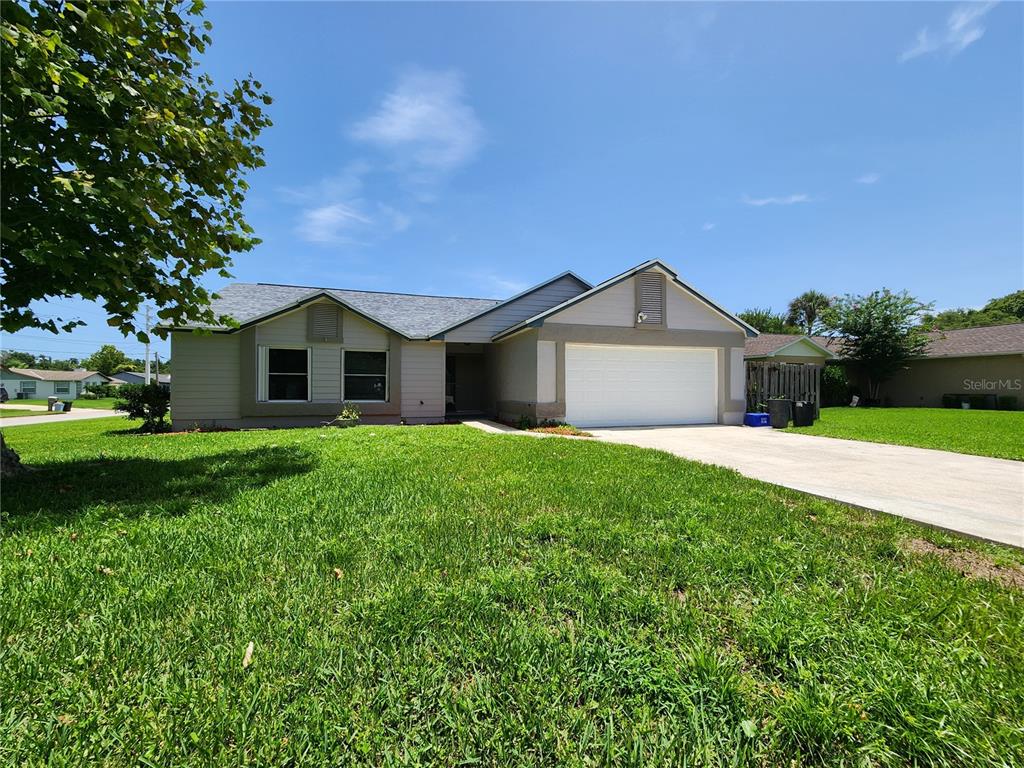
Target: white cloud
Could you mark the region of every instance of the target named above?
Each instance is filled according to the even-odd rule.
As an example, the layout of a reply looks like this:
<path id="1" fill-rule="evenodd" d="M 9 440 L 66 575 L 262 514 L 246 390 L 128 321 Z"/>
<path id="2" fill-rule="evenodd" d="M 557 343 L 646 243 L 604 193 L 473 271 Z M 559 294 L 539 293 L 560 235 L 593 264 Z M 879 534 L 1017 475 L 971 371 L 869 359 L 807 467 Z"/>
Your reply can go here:
<path id="1" fill-rule="evenodd" d="M 806 194 L 801 193 L 784 196 L 772 196 L 761 198 L 752 198 L 745 194 L 742 199 L 745 204 L 757 207 L 772 205 L 790 205 L 798 203 L 802 203 L 811 202 L 812 198 Z"/>
<path id="2" fill-rule="evenodd" d="M 903 62 L 934 52 L 943 51 L 952 56 L 962 51 L 982 37 L 985 31 L 982 21 L 984 17 L 997 3 L 993 2 L 976 2 L 957 6 L 950 14 L 946 21 L 946 27 L 943 33 L 933 34 L 928 26 L 918 31 L 913 44 L 900 55 L 899 60 Z"/>
<path id="3" fill-rule="evenodd" d="M 347 242 L 352 231 L 373 224 L 372 220 L 350 206 L 343 203 L 333 203 L 303 211 L 297 230 L 299 235 L 307 241 L 317 243 L 332 243 Z"/>
<path id="4" fill-rule="evenodd" d="M 863 174 L 855 179 L 856 183 L 867 185 L 872 185 L 880 181 L 881 175 L 876 172 L 869 172 L 864 174 Z"/>
<path id="5" fill-rule="evenodd" d="M 400 163 L 436 173 L 447 173 L 464 165 L 474 157 L 482 144 L 484 132 L 473 108 L 466 103 L 462 75 L 456 71 L 432 71 L 416 69 L 404 74 L 394 89 L 384 97 L 376 112 L 353 126 L 349 135 L 355 140 L 371 144 L 394 153 Z"/>
<path id="6" fill-rule="evenodd" d="M 705 222 L 702 226 L 702 231 L 708 232 L 714 229 L 718 224 L 710 222 Z"/>

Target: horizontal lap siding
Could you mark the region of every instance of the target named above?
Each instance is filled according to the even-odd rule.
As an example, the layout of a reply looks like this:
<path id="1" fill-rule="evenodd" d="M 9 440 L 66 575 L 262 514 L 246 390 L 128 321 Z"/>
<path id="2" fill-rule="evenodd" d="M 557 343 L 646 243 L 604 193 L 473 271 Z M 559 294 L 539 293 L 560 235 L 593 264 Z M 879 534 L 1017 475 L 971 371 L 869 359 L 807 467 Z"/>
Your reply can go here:
<path id="1" fill-rule="evenodd" d="M 337 345 L 327 345 L 321 344 L 312 346 L 312 401 L 338 402 L 341 398 L 341 348 Z"/>
<path id="2" fill-rule="evenodd" d="M 488 342 L 496 334 L 516 324 L 536 315 L 584 292 L 585 287 L 573 277 L 566 276 L 496 309 L 450 332 L 445 334 L 445 340 L 451 342 Z"/>
<path id="3" fill-rule="evenodd" d="M 445 374 L 446 348 L 444 343 L 432 342 L 403 342 L 401 350 L 401 414 L 405 419 L 442 421 L 445 414 Z"/>
<path id="4" fill-rule="evenodd" d="M 240 417 L 240 337 L 236 334 L 216 334 L 208 336 L 180 332 L 171 334 L 171 352 L 174 366 L 173 383 L 171 390 L 171 410 L 174 421 L 200 419 L 227 419 Z"/>
<path id="5" fill-rule="evenodd" d="M 633 278 L 609 287 L 574 305 L 551 316 L 552 323 L 633 327 L 635 318 L 635 289 Z"/>

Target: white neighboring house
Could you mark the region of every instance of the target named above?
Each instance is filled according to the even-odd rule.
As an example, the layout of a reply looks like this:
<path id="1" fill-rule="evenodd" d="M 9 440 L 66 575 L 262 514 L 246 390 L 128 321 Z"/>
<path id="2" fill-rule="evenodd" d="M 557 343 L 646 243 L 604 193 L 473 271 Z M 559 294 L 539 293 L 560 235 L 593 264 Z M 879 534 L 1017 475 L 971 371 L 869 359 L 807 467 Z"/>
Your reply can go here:
<path id="1" fill-rule="evenodd" d="M 73 400 L 80 396 L 87 386 L 94 384 L 103 384 L 111 382 L 108 377 L 96 371 L 76 370 L 68 371 L 0 367 L 0 385 L 6 390 L 11 402 L 20 399 L 45 399 L 50 396 L 55 396 L 63 400 Z"/>

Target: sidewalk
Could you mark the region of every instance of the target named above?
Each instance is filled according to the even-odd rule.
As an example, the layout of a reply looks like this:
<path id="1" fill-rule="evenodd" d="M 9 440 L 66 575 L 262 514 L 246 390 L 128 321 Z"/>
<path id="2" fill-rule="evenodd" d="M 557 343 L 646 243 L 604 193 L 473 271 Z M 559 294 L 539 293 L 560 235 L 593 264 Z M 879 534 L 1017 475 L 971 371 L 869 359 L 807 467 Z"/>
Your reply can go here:
<path id="1" fill-rule="evenodd" d="M 25 425 L 38 425 L 116 416 L 124 416 L 124 414 L 112 410 L 98 409 L 84 409 L 74 410 L 67 413 L 57 413 L 47 416 L 25 416 L 0 419 L 0 429 Z"/>

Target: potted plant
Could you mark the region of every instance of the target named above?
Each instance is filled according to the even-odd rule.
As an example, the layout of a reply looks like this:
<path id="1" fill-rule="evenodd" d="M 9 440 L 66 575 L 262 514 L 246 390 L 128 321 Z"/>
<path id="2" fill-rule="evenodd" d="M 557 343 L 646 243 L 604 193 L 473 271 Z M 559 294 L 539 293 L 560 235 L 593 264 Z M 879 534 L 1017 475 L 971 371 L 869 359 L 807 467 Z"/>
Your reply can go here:
<path id="1" fill-rule="evenodd" d="M 358 425 L 361 415 L 361 410 L 357 404 L 349 401 L 342 401 L 339 415 L 333 420 L 329 422 L 323 422 L 324 426 L 349 427 Z"/>
<path id="2" fill-rule="evenodd" d="M 768 399 L 768 406 L 771 424 L 772 428 L 781 429 L 788 427 L 792 414 L 792 400 L 782 397 L 773 397 Z"/>

